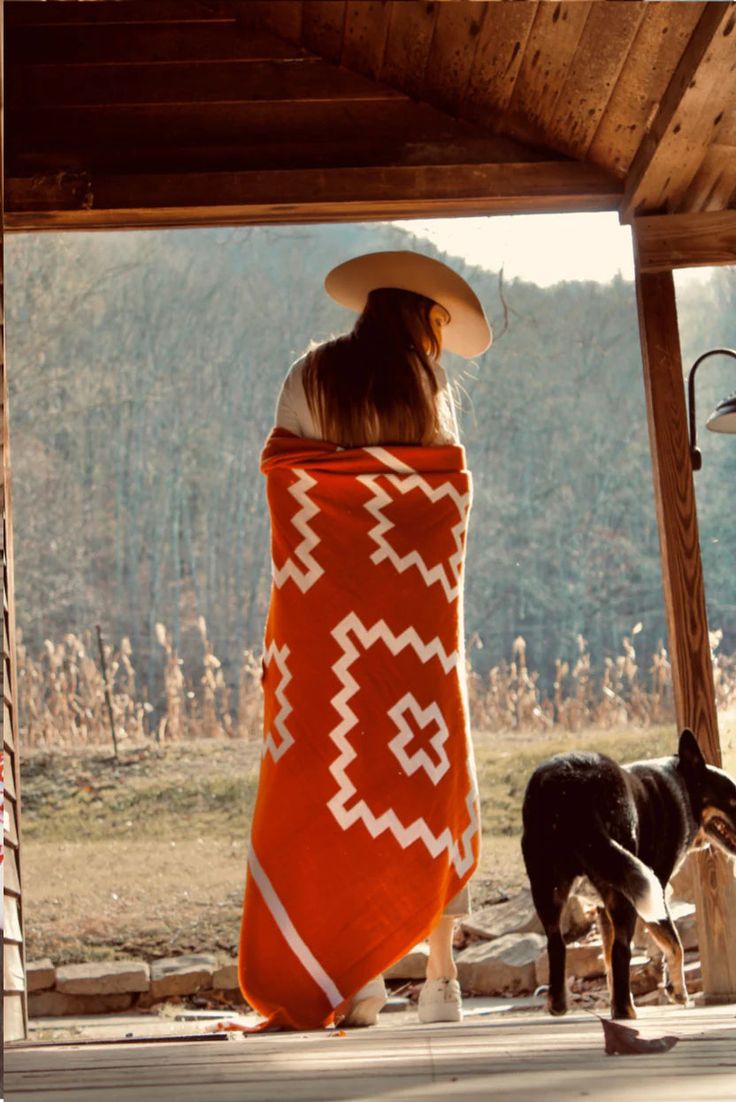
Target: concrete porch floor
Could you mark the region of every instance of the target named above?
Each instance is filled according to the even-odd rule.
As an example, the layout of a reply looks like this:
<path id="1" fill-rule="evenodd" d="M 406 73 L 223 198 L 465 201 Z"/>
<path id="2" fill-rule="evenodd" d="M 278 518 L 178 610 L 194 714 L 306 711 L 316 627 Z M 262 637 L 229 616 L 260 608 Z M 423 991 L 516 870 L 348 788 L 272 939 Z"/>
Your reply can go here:
<path id="1" fill-rule="evenodd" d="M 561 1020 L 538 1013 L 472 1016 L 461 1025 L 417 1025 L 391 1014 L 377 1027 L 361 1031 L 258 1035 L 147 1041 L 135 1037 L 125 1043 L 106 1042 L 10 1045 L 6 1051 L 6 1099 L 27 1102 L 68 1099 L 80 1102 L 261 1102 L 275 1098 L 287 1102 L 399 1102 L 450 1099 L 520 1102 L 539 1098 L 552 1102 L 581 1098 L 659 1102 L 685 1098 L 690 1102 L 732 1102 L 736 1095 L 736 1005 L 683 1010 L 672 1006 L 643 1008 L 636 1026 L 647 1039 L 671 1033 L 681 1040 L 671 1051 L 657 1055 L 606 1056 L 600 1022 L 590 1014 L 573 1013 Z"/>

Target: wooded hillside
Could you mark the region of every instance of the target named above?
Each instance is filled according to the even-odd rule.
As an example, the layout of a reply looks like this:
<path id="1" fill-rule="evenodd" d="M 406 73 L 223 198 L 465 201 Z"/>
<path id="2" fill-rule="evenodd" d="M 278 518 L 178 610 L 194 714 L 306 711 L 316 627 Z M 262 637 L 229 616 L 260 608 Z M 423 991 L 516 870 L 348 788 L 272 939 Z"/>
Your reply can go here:
<path id="1" fill-rule="evenodd" d="M 308 342 L 348 328 L 352 318 L 325 296 L 320 282 L 331 265 L 348 256 L 379 248 L 434 248 L 393 226 L 343 225 L 13 237 L 8 244 L 7 297 L 19 624 L 30 649 L 101 622 L 109 639 L 129 636 L 137 669 L 145 674 L 149 701 L 161 702 L 163 653 L 154 626 L 164 622 L 184 663 L 201 659 L 200 614 L 230 684 L 235 686 L 244 647 L 259 645 L 268 592 L 267 517 L 258 460 L 282 375 Z M 467 578 L 466 620 L 474 667 L 484 671 L 510 652 L 515 635 L 525 636 L 530 666 L 551 679 L 555 657 L 574 657 L 579 632 L 587 638 L 594 663 L 620 650 L 621 639 L 640 621 L 637 649 L 645 663 L 665 632 L 634 294 L 631 283 L 566 283 L 546 290 L 516 279 L 502 287 L 498 274 L 458 264 L 486 305 L 497 335 L 492 348 L 474 364 L 447 362 L 462 391 L 462 428 L 475 483 Z M 736 509 L 736 448 L 733 437 L 706 435 L 703 424 L 716 399 L 735 388 L 734 363 L 728 360 L 703 367 L 697 388 L 704 466 L 696 478 L 711 628 L 723 628 L 723 650 L 736 651 Z M 736 344 L 736 272 L 722 268 L 703 289 L 691 289 L 681 302 L 685 363 L 713 344 Z"/>

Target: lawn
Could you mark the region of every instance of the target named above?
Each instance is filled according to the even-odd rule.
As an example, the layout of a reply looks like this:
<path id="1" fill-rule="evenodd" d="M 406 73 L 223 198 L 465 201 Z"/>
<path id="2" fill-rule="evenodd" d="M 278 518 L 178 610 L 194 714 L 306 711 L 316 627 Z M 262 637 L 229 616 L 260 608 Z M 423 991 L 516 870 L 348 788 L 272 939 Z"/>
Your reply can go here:
<path id="1" fill-rule="evenodd" d="M 49 956 L 56 963 L 136 955 L 146 959 L 188 951 L 211 951 L 225 957 L 236 951 L 246 864 L 249 823 L 257 782 L 260 749 L 257 742 L 190 740 L 164 746 L 125 750 L 117 766 L 107 751 L 89 748 L 72 755 L 35 751 L 25 755 L 22 762 L 22 816 L 24 901 L 28 960 Z M 621 761 L 668 754 L 675 748 L 673 727 L 548 735 L 480 734 L 475 741 L 483 820 L 483 853 L 473 890 L 476 904 L 513 893 L 526 883 L 519 845 L 520 807 L 525 784 L 536 763 L 552 753 L 571 748 L 595 748 Z M 735 722 L 722 731 L 727 766 L 736 770 Z"/>

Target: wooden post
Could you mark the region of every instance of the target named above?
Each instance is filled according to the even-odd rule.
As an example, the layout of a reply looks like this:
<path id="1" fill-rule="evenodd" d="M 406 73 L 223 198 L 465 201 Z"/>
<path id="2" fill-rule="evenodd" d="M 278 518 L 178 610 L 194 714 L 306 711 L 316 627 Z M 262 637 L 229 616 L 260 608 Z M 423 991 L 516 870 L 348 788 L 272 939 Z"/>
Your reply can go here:
<path id="1" fill-rule="evenodd" d="M 651 273 L 641 272 L 637 256 L 636 279 L 640 332 L 667 624 L 677 722 L 679 727 L 691 726 L 707 761 L 720 766 L 721 760 L 692 469 L 689 456 L 686 409 L 673 276 L 671 270 Z M 696 903 L 704 994 L 708 1002 L 736 1002 L 736 879 L 732 865 L 723 854 L 712 849 L 697 854 Z"/>
<path id="2" fill-rule="evenodd" d="M 104 649 L 104 645 L 100 625 L 96 624 L 96 630 L 101 664 L 103 676 L 104 692 L 112 738 L 115 759 L 118 760 L 119 756 L 115 728 L 114 717 L 108 673 Z"/>
<path id="3" fill-rule="evenodd" d="M 28 1025 L 24 927 L 21 888 L 19 737 L 18 726 L 12 521 L 7 390 L 4 331 L 4 245 L 2 155 L 3 149 L 2 110 L 2 13 L 0 9 L 0 400 L 2 407 L 2 470 L 0 539 L 2 543 L 3 607 L 2 686 L 4 773 L 4 841 L 5 853 L 3 865 L 4 951 L 4 1040 L 9 1041 L 23 1039 L 27 1036 Z"/>

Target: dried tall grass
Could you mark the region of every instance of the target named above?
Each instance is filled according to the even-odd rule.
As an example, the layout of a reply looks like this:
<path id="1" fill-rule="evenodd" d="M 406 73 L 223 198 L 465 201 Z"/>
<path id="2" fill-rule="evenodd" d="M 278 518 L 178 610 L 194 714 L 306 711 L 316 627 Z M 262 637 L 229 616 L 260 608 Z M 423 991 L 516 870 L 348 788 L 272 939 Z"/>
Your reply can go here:
<path id="1" fill-rule="evenodd" d="M 674 715 L 670 661 L 661 642 L 645 670 L 641 669 L 633 642 L 641 627 L 638 623 L 622 642 L 620 655 L 605 658 L 596 674 L 586 639 L 579 634 L 575 658 L 557 660 L 552 692 L 542 692 L 539 673 L 528 669 L 525 640 L 520 635 L 513 641 L 510 660 L 502 662 L 483 676 L 467 665 L 468 694 L 472 726 L 475 731 L 547 731 L 555 727 L 573 732 L 591 728 L 640 727 L 672 721 Z M 200 616 L 197 623 L 202 646 L 201 669 L 185 671 L 166 626 L 156 624 L 156 639 L 163 652 L 163 691 L 155 706 L 146 699 L 145 689 L 139 685 L 129 639 L 123 638 L 117 648 L 105 644 L 116 737 L 121 744 L 153 740 L 161 743 L 191 738 L 259 738 L 262 717 L 261 662 L 252 648 L 243 651 L 238 681 L 237 705 L 233 713 L 232 693 L 208 636 L 206 621 Z M 19 630 L 17 647 L 21 737 L 26 746 L 70 749 L 82 745 L 110 745 L 110 723 L 105 704 L 103 675 L 94 657 L 92 631 L 66 635 L 59 644 L 46 640 L 39 655 L 30 655 Z M 718 709 L 736 708 L 736 656 L 720 655 L 721 631 L 710 634 Z"/>
<path id="2" fill-rule="evenodd" d="M 560 658 L 556 662 L 552 693 L 543 694 L 540 688 L 538 674 L 527 669 L 525 640 L 520 636 L 514 640 L 511 661 L 494 666 L 485 677 L 473 671 L 468 662 L 468 687 L 472 727 L 478 731 L 543 731 L 555 727 L 574 732 L 586 729 L 607 729 L 630 726 L 642 727 L 674 721 L 674 707 L 670 662 L 664 644 L 660 641 L 647 669 L 643 672 L 639 665 L 633 640 L 642 628 L 638 623 L 622 641 L 621 653 L 614 658 L 604 657 L 600 674 L 595 676 L 586 638 L 577 636 L 577 654 L 572 662 Z M 723 632 L 711 632 L 710 638 L 717 708 L 724 711 L 736 706 L 736 655 L 724 656 L 718 650 Z"/>

